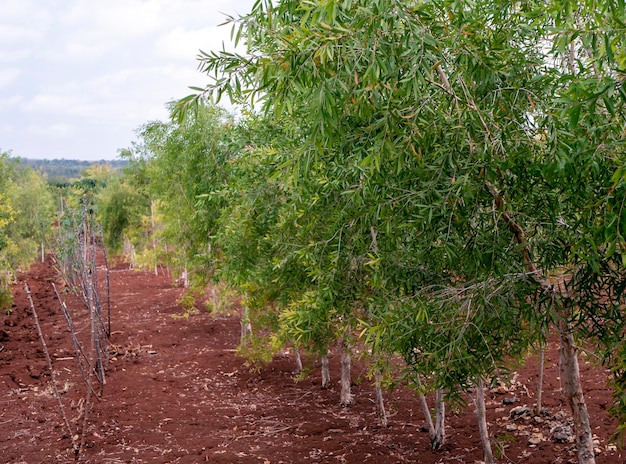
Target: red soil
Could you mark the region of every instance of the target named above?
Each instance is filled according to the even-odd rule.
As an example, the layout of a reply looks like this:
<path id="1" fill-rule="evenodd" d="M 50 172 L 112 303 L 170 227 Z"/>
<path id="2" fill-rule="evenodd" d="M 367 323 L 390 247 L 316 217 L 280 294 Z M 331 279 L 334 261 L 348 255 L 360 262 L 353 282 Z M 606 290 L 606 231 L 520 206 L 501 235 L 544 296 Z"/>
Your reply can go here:
<path id="1" fill-rule="evenodd" d="M 171 317 L 184 313 L 176 301 L 183 291 L 173 286 L 169 277 L 128 270 L 120 265 L 111 272 L 112 318 L 111 351 L 103 397 L 94 403 L 88 418 L 85 447 L 79 461 L 89 463 L 359 463 L 472 463 L 483 459 L 474 412 L 469 408 L 448 412 L 447 425 L 448 442 L 443 451 L 431 452 L 419 402 L 410 391 L 399 388 L 384 397 L 391 417 L 387 429 L 377 425 L 373 391 L 363 363 L 356 361 L 353 367 L 355 406 L 339 408 L 338 355 L 331 357 L 332 388 L 320 390 L 319 361 L 304 357 L 311 374 L 298 382 L 292 373 L 295 366 L 292 354 L 287 350 L 258 372 L 252 372 L 235 353 L 239 337 L 239 321 L 202 312 L 186 318 Z M 51 357 L 64 408 L 74 434 L 80 434 L 82 422 L 78 420 L 84 408 L 85 385 L 78 372 L 67 325 L 51 287 L 51 282 L 60 283 L 50 263 L 35 265 L 14 288 L 15 303 L 11 315 L 0 314 L 0 461 L 8 463 L 64 463 L 74 461 L 70 440 L 51 386 L 51 379 L 23 286 L 29 284 Z M 500 462 L 525 463 L 558 463 L 577 462 L 573 444 L 554 442 L 549 429 L 559 422 L 566 422 L 570 414 L 559 389 L 556 347 L 552 344 L 546 358 L 544 405 L 550 413 L 540 418 L 509 418 L 512 407 L 534 404 L 538 361 L 532 356 L 524 367 L 518 369 L 515 382 L 508 388 L 487 392 L 489 428 Z M 594 432 L 598 439 L 598 463 L 625 463 L 626 452 L 612 448 L 611 440 L 616 424 L 606 412 L 612 401 L 605 371 L 581 358 L 581 368 Z M 61 292 L 71 310 L 80 311 L 80 303 L 67 292 Z M 80 335 L 90 330 L 84 320 L 76 319 L 76 331 Z M 543 438 L 535 447 L 528 444 L 530 435 L 540 431 Z M 515 397 L 520 401 L 504 406 L 503 399 Z"/>

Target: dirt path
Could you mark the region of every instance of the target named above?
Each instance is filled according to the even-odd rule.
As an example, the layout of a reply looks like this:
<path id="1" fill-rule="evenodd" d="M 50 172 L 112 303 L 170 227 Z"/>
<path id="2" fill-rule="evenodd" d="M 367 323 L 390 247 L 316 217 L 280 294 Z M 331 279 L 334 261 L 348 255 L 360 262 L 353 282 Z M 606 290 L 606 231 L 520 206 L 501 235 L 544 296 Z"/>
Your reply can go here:
<path id="1" fill-rule="evenodd" d="M 353 370 L 355 407 L 339 408 L 338 355 L 331 358 L 332 388 L 320 390 L 319 363 L 314 358 L 304 359 L 312 373 L 302 381 L 295 381 L 293 356 L 287 350 L 258 373 L 250 372 L 234 352 L 238 341 L 239 324 L 236 319 L 215 317 L 205 312 L 185 318 L 172 317 L 183 313 L 176 301 L 181 294 L 168 277 L 132 271 L 120 266 L 112 271 L 112 321 L 111 352 L 103 399 L 95 404 L 89 417 L 86 447 L 80 461 L 88 463 L 381 463 L 471 463 L 480 460 L 482 455 L 473 412 L 469 409 L 448 414 L 448 444 L 442 452 L 432 453 L 419 404 L 411 393 L 401 388 L 385 395 L 391 416 L 389 428 L 377 427 L 374 396 L 365 368 L 357 362 Z M 0 314 L 0 463 L 72 463 L 71 441 L 65 430 L 51 386 L 48 370 L 22 286 L 25 281 L 31 288 L 53 362 L 66 413 L 75 432 L 80 429 L 79 417 L 83 409 L 84 383 L 78 374 L 67 325 L 50 286 L 54 280 L 60 285 L 50 264 L 36 264 L 14 289 L 15 303 L 11 315 Z M 527 463 L 559 463 L 576 462 L 572 444 L 556 442 L 550 429 L 567 423 L 568 411 L 559 392 L 556 351 L 554 346 L 547 355 L 545 404 L 549 411 L 544 417 L 510 417 L 512 408 L 533 404 L 536 378 L 534 359 L 518 371 L 517 380 L 509 389 L 493 389 L 488 396 L 488 418 L 500 462 Z M 606 372 L 583 361 L 583 377 L 602 464 L 624 463 L 626 455 L 609 445 L 615 425 L 605 410 L 610 404 L 610 392 L 605 385 Z M 70 308 L 80 306 L 68 293 L 63 293 Z M 77 320 L 77 331 L 86 331 L 86 323 Z M 528 444 L 531 437 L 540 438 L 536 445 Z M 502 400 L 514 398 L 518 401 L 505 405 Z"/>

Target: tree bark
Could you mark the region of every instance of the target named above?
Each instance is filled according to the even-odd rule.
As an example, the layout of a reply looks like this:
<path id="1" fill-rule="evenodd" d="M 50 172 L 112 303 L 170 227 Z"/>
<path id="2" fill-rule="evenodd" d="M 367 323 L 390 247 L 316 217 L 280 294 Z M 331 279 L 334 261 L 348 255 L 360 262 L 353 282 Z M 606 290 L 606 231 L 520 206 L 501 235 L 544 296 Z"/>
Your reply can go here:
<path id="1" fill-rule="evenodd" d="M 433 450 L 438 450 L 442 448 L 445 443 L 445 407 L 444 394 L 443 389 L 439 388 L 436 392 L 436 403 L 435 408 L 436 412 L 435 429 L 435 433 L 434 437 L 435 438 L 431 437 L 431 446 Z"/>
<path id="2" fill-rule="evenodd" d="M 484 455 L 484 460 L 485 464 L 494 464 L 495 462 L 491 447 L 486 417 L 486 409 L 484 393 L 484 387 L 482 378 L 479 378 L 476 383 L 476 394 L 473 400 L 475 406 L 479 429 Z"/>
<path id="3" fill-rule="evenodd" d="M 351 358 L 348 344 L 345 339 L 341 341 L 341 383 L 340 404 L 343 408 L 352 405 L 353 400 L 351 392 Z"/>
<path id="4" fill-rule="evenodd" d="M 252 328 L 249 313 L 249 309 L 245 303 L 242 307 L 241 324 L 241 345 L 244 346 L 250 342 L 250 338 L 252 334 Z"/>
<path id="5" fill-rule="evenodd" d="M 558 326 L 560 345 L 560 353 L 561 375 L 563 379 L 563 385 L 564 391 L 572 411 L 578 456 L 578 460 L 579 464 L 595 464 L 595 459 L 592 434 L 590 424 L 588 411 L 584 399 L 580 375 L 577 351 L 571 329 L 564 315 L 559 313 L 558 318 Z"/>
<path id="6" fill-rule="evenodd" d="M 445 405 L 443 391 L 442 389 L 437 389 L 435 396 L 435 422 L 433 423 L 431 412 L 424 394 L 422 393 L 419 394 L 420 401 L 427 425 L 429 432 L 429 436 L 431 444 L 431 448 L 434 452 L 440 449 L 445 445 Z"/>
<path id="7" fill-rule="evenodd" d="M 419 395 L 420 402 L 427 425 L 431 439 L 434 435 L 434 424 L 432 418 L 431 412 L 427 402 L 426 396 L 420 392 Z"/>
<path id="8" fill-rule="evenodd" d="M 154 254 L 154 270 L 155 276 L 158 276 L 158 271 L 157 248 L 157 242 L 155 232 L 155 226 L 156 222 L 155 217 L 155 202 L 152 198 L 150 202 L 151 218 L 151 224 L 152 242 Z"/>
<path id="9" fill-rule="evenodd" d="M 564 381 L 564 389 L 573 415 L 579 464 L 595 464 L 591 429 L 581 383 L 577 354 L 570 326 L 567 321 L 567 315 L 562 308 L 557 315 L 558 319 L 557 326 L 560 343 L 560 360 L 562 377 Z M 521 246 L 524 264 L 529 275 L 546 295 L 550 295 L 556 304 L 560 304 L 559 299 L 564 296 L 564 291 L 551 284 L 538 270 L 532 257 L 531 251 L 525 236 L 525 231 L 516 221 L 512 214 L 506 210 L 506 204 L 502 194 L 496 190 L 488 181 L 486 185 L 493 197 L 495 206 L 500 213 L 503 220 L 507 225 L 517 243 Z"/>
<path id="10" fill-rule="evenodd" d="M 382 427 L 388 427 L 388 420 L 384 404 L 384 400 L 382 390 L 382 375 L 381 370 L 377 368 L 375 372 L 375 392 L 377 409 L 377 413 Z"/>
<path id="11" fill-rule="evenodd" d="M 329 355 L 325 354 L 321 356 L 321 378 L 322 376 L 321 385 L 322 389 L 327 389 L 330 385 L 330 378 L 329 361 L 328 356 Z"/>
<path id="12" fill-rule="evenodd" d="M 543 381 L 545 358 L 545 352 L 546 346 L 545 342 L 542 342 L 540 350 L 539 365 L 538 379 L 537 392 L 537 397 L 535 407 L 535 415 L 540 415 L 542 407 L 542 401 Z"/>
<path id="13" fill-rule="evenodd" d="M 296 368 L 295 374 L 300 374 L 303 370 L 303 366 L 301 357 L 299 349 L 297 345 L 293 345 L 294 354 L 295 358 Z"/>

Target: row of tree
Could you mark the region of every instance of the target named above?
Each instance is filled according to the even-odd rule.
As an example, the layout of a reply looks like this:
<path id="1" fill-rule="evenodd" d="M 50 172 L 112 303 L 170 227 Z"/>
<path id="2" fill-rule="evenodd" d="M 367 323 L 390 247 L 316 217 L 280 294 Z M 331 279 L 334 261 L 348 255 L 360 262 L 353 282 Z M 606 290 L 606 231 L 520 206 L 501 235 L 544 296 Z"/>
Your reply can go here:
<path id="1" fill-rule="evenodd" d="M 43 177 L 33 170 L 23 165 L 17 160 L 10 158 L 9 153 L 0 153 L 0 310 L 10 310 L 11 304 L 10 282 L 12 284 L 16 270 L 27 268 L 50 244 L 50 234 L 55 212 L 55 207 L 52 191 Z"/>
<path id="2" fill-rule="evenodd" d="M 387 359 L 400 354 L 408 368 L 404 379 L 421 392 L 434 390 L 452 399 L 473 389 L 480 413 L 483 381 L 543 343 L 552 329 L 559 335 L 563 385 L 572 410 L 580 463 L 594 463 L 592 435 L 578 371 L 576 336 L 589 340 L 613 371 L 617 390 L 616 414 L 626 423 L 624 324 L 626 245 L 626 156 L 626 47 L 624 2 L 483 0 L 477 1 L 348 0 L 280 1 L 258 0 L 249 14 L 232 19 L 235 42 L 244 41 L 247 53 L 201 52 L 200 69 L 212 78 L 211 84 L 171 106 L 172 123 L 152 122 L 139 129 L 140 142 L 122 153 L 129 162 L 125 175 L 103 193 L 100 209 L 111 246 L 141 251 L 146 264 L 165 259 L 201 284 L 208 278 L 227 281 L 243 295 L 242 343 L 252 344 L 251 325 L 264 326 L 273 346 L 288 342 L 324 357 L 332 346 L 341 346 L 343 372 L 349 372 L 350 347 L 361 342 L 371 356 L 373 376 L 380 387 L 390 369 Z M 206 102 L 207 96 L 227 97 L 247 108 L 236 119 Z M 433 426 L 433 447 L 440 446 L 444 437 L 442 419 Z M 343 382 L 342 404 L 350 404 L 349 382 Z M 485 441 L 485 461 L 494 460 Z"/>

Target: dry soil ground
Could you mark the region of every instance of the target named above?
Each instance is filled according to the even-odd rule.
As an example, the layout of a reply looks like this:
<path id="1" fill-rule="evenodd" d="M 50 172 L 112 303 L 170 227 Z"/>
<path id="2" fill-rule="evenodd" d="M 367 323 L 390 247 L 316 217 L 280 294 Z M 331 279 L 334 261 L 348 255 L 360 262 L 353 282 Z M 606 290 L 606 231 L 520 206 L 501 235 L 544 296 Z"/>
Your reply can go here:
<path id="1" fill-rule="evenodd" d="M 172 285 L 170 277 L 134 271 L 121 264 L 111 271 L 112 331 L 106 382 L 102 399 L 94 403 L 88 418 L 81 463 L 376 463 L 474 463 L 483 457 L 472 408 L 449 412 L 447 419 L 448 443 L 442 451 L 431 452 L 419 403 L 411 392 L 400 388 L 385 394 L 391 422 L 387 429 L 377 426 L 373 390 L 362 363 L 356 362 L 353 369 L 355 406 L 339 408 L 338 356 L 331 357 L 331 369 L 335 380 L 331 389 L 320 390 L 319 362 L 312 357 L 304 358 L 311 374 L 302 380 L 294 378 L 294 357 L 287 350 L 258 372 L 251 372 L 235 352 L 240 327 L 237 319 L 201 312 L 188 318 L 173 317 L 184 312 L 176 302 L 183 290 Z M 50 262 L 35 265 L 14 288 L 15 303 L 11 314 L 0 316 L 0 463 L 62 463 L 74 461 L 69 437 L 52 389 L 51 378 L 22 285 L 29 284 L 51 356 L 61 399 L 73 432 L 80 434 L 86 386 L 79 375 L 66 322 L 50 283 L 62 286 Z M 555 440 L 555 426 L 567 424 L 569 413 L 559 390 L 556 347 L 552 344 L 547 354 L 544 404 L 548 411 L 541 417 L 511 415 L 514 408 L 535 403 L 537 359 L 533 356 L 518 371 L 510 388 L 494 388 L 488 394 L 488 420 L 500 463 L 564 463 L 576 461 L 572 444 Z M 616 425 L 607 412 L 612 397 L 606 385 L 606 372 L 582 358 L 582 372 L 599 454 L 598 463 L 625 463 L 626 453 L 612 447 L 611 438 Z M 80 304 L 70 293 L 61 292 L 71 310 L 80 312 Z M 77 316 L 76 331 L 80 336 L 89 331 L 88 324 Z"/>

